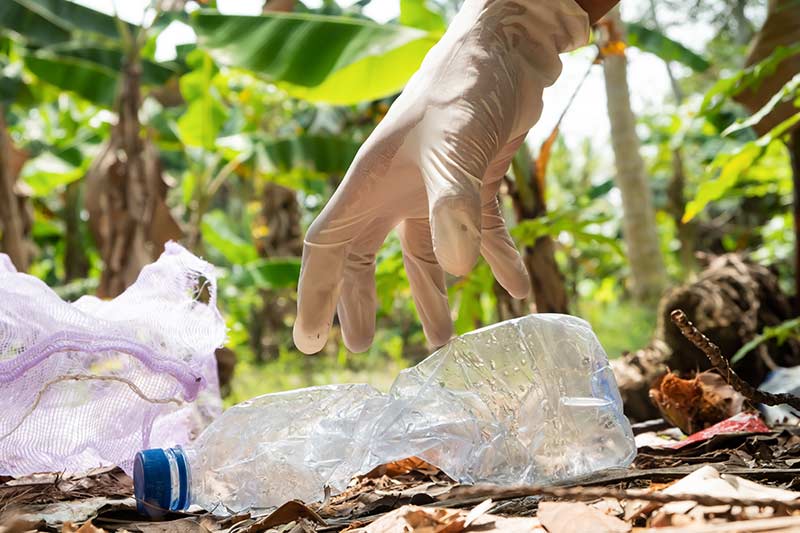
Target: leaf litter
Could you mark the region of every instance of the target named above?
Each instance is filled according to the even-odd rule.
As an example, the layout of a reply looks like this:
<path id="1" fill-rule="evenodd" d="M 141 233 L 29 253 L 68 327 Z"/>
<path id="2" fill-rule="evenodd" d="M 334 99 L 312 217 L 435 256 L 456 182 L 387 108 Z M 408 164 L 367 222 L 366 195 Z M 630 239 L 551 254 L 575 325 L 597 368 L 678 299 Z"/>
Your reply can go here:
<path id="1" fill-rule="evenodd" d="M 289 501 L 276 508 L 224 516 L 206 512 L 167 513 L 160 522 L 147 522 L 136 511 L 131 480 L 119 469 L 102 469 L 77 477 L 46 473 L 19 479 L 0 478 L 0 533 L 39 531 L 69 533 L 98 533 L 108 531 L 151 533 L 297 533 L 338 532 L 387 533 L 415 531 L 425 533 L 494 532 L 604 533 L 652 532 L 727 533 L 800 531 L 800 426 L 766 426 L 752 407 L 764 399 L 779 403 L 787 398 L 751 390 L 729 367 L 716 365 L 714 346 L 702 346 L 719 373 L 705 372 L 688 379 L 669 373 L 654 384 L 650 395 L 665 419 L 633 425 L 638 447 L 638 456 L 630 468 L 605 472 L 583 483 L 554 487 L 460 486 L 433 465 L 414 457 L 381 466 L 353 480 L 345 491 L 318 502 Z M 699 346 L 707 341 L 686 319 L 681 325 Z"/>
<path id="2" fill-rule="evenodd" d="M 352 481 L 347 490 L 318 503 L 289 502 L 262 515 L 241 514 L 224 517 L 205 512 L 172 513 L 160 522 L 146 522 L 136 512 L 130 483 L 120 471 L 110 469 L 79 478 L 44 477 L 34 480 L 9 480 L 0 485 L 0 533 L 39 531 L 70 533 L 98 533 L 102 531 L 177 533 L 215 532 L 238 533 L 297 533 L 339 531 L 374 533 L 410 532 L 449 533 L 476 531 L 540 532 L 563 533 L 590 531 L 596 532 L 665 531 L 675 527 L 687 532 L 784 531 L 800 530 L 800 493 L 793 490 L 800 473 L 800 428 L 781 428 L 770 433 L 718 435 L 680 449 L 642 447 L 635 465 L 627 471 L 607 473 L 603 479 L 572 486 L 538 487 L 459 486 L 433 466 L 415 457 L 382 466 Z M 747 459 L 752 458 L 752 466 L 743 466 Z"/>

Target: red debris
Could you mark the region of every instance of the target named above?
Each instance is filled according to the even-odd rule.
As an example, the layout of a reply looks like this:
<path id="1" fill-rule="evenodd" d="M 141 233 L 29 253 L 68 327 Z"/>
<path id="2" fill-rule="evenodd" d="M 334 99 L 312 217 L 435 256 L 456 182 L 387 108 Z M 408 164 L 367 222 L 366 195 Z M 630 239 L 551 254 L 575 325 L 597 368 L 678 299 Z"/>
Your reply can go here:
<path id="1" fill-rule="evenodd" d="M 759 413 L 749 412 L 742 412 L 714 425 L 689 436 L 685 439 L 665 446 L 673 449 L 677 449 L 692 443 L 706 440 L 715 435 L 730 433 L 767 433 L 771 431 L 768 427 L 761 419 Z"/>

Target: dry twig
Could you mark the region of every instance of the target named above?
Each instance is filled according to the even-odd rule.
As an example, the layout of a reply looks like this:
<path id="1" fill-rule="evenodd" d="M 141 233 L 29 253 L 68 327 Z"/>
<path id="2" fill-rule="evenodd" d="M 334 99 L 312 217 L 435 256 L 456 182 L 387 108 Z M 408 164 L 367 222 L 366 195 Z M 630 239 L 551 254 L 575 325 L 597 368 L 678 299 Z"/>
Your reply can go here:
<path id="1" fill-rule="evenodd" d="M 677 326 L 682 334 L 700 350 L 704 353 L 714 367 L 720 371 L 727 382 L 736 390 L 753 402 L 772 406 L 786 404 L 800 412 L 800 397 L 787 393 L 774 394 L 759 390 L 737 375 L 732 369 L 727 359 L 722 355 L 721 350 L 693 325 L 684 312 L 678 308 L 671 312 L 672 322 Z"/>
<path id="2" fill-rule="evenodd" d="M 529 486 L 507 487 L 484 486 L 479 485 L 471 487 L 457 488 L 457 496 L 481 498 L 491 498 L 496 500 L 530 496 L 543 496 L 581 501 L 594 500 L 602 498 L 613 498 L 619 500 L 638 500 L 663 504 L 680 501 L 691 501 L 703 506 L 727 505 L 745 507 L 753 506 L 782 508 L 787 509 L 800 509 L 800 499 L 791 501 L 784 501 L 761 499 L 721 497 L 706 495 L 678 494 L 666 494 L 662 492 L 650 492 L 643 490 L 626 490 L 607 487 L 588 487 L 584 486 L 568 487 L 547 487 Z M 446 500 L 436 505 L 449 504 Z"/>

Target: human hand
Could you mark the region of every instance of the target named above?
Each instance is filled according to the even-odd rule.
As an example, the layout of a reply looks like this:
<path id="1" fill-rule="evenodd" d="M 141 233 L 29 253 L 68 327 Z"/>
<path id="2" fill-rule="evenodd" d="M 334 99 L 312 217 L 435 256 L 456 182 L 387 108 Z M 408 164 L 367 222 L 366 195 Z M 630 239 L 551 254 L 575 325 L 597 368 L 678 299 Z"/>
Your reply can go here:
<path id="1" fill-rule="evenodd" d="M 398 229 L 406 271 L 425 335 L 432 345 L 442 345 L 453 335 L 444 274 L 466 275 L 473 267 L 480 253 L 486 259 L 498 281 L 513 297 L 523 298 L 530 292 L 529 276 L 502 218 L 497 192 L 511 159 L 542 111 L 542 90 L 553 83 L 562 70 L 558 54 L 584 43 L 588 38 L 588 15 L 572 0 L 467 0 L 438 44 L 434 46 L 389 111 L 358 152 L 342 183 L 306 234 L 298 292 L 298 313 L 294 328 L 294 344 L 305 353 L 316 353 L 324 347 L 337 308 L 345 345 L 354 352 L 367 350 L 374 336 L 377 301 L 374 278 L 376 253 L 391 229 Z"/>

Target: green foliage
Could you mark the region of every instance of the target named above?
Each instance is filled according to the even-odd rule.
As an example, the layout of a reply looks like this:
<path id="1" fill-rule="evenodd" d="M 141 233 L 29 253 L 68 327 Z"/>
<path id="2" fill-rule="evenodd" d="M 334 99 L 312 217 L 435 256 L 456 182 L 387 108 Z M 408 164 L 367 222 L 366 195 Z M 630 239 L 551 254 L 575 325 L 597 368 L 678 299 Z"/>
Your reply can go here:
<path id="1" fill-rule="evenodd" d="M 367 382 L 380 390 L 387 391 L 395 376 L 412 362 L 402 356 L 402 345 L 396 335 L 383 335 L 379 332 L 374 344 L 381 349 L 351 357 L 345 352 L 308 357 L 298 352 L 286 348 L 282 348 L 276 360 L 260 364 L 244 359 L 238 361 L 232 389 L 232 395 L 225 400 L 226 405 L 232 405 L 264 393 L 295 389 L 303 387 L 336 383 L 350 383 Z"/>
<path id="2" fill-rule="evenodd" d="M 709 166 L 709 173 L 716 179 L 710 179 L 702 183 L 694 199 L 688 203 L 683 218 L 684 223 L 690 221 L 711 202 L 719 199 L 748 177 L 768 155 L 779 157 L 783 153 L 783 160 L 788 163 L 788 159 L 785 155 L 785 149 L 780 141 L 782 135 L 800 121 L 800 111 L 792 117 L 786 120 L 758 139 L 754 141 L 747 142 L 730 153 L 722 153 L 716 156 Z M 762 179 L 774 180 L 775 176 L 762 176 Z M 788 170 L 788 165 L 783 167 Z"/>
<path id="3" fill-rule="evenodd" d="M 21 175 L 22 181 L 30 187 L 34 197 L 45 197 L 53 193 L 60 188 L 82 178 L 86 171 L 85 166 L 76 167 L 49 152 L 45 152 L 35 158 L 27 162 Z"/>
<path id="4" fill-rule="evenodd" d="M 763 79 L 773 74 L 782 61 L 790 57 L 800 53 L 800 42 L 788 47 L 778 46 L 775 51 L 762 61 L 745 69 L 739 70 L 732 76 L 719 80 L 705 94 L 699 111 L 701 115 L 710 116 L 721 111 L 722 107 L 729 99 L 747 89 L 757 87 Z"/>
<path id="5" fill-rule="evenodd" d="M 730 360 L 731 364 L 735 364 L 744 358 L 751 352 L 767 341 L 774 340 L 779 344 L 782 344 L 791 338 L 797 338 L 800 333 L 800 318 L 796 318 L 784 322 L 776 326 L 764 328 L 763 332 L 754 338 L 739 349 Z"/>
<path id="6" fill-rule="evenodd" d="M 497 316 L 495 311 L 496 301 L 493 290 L 494 280 L 489 267 L 482 259 L 474 270 L 466 276 L 453 284 L 448 292 L 451 305 L 455 310 L 456 316 L 454 323 L 455 334 L 463 334 L 495 321 Z"/>
<path id="7" fill-rule="evenodd" d="M 367 20 L 300 13 L 273 13 L 254 17 L 221 15 L 215 12 L 201 11 L 192 14 L 192 24 L 197 32 L 200 45 L 209 51 L 220 64 L 245 68 L 279 84 L 289 95 L 309 100 L 339 104 L 348 104 L 381 98 L 397 92 L 419 66 L 425 54 L 437 40 L 422 30 L 394 25 L 382 25 Z"/>
<path id="8" fill-rule="evenodd" d="M 61 0 L 9 0 L 0 7 L 0 31 L 11 31 L 24 46 L 20 47 L 26 68 L 39 79 L 62 90 L 69 91 L 94 104 L 105 107 L 112 107 L 115 101 L 118 80 L 125 61 L 124 42 L 120 31 L 130 35 L 136 27 L 104 14 L 72 2 Z M 162 85 L 179 72 L 176 65 L 164 65 L 145 59 L 141 61 L 141 82 L 145 85 Z"/>
<path id="9" fill-rule="evenodd" d="M 541 237 L 545 236 L 558 237 L 563 233 L 569 234 L 576 243 L 607 246 L 616 253 L 624 256 L 619 239 L 603 234 L 600 227 L 614 219 L 610 215 L 590 214 L 586 215 L 582 209 L 573 207 L 566 207 L 556 211 L 552 211 L 541 217 L 521 222 L 512 230 L 512 235 L 519 244 L 532 245 Z"/>
<path id="10" fill-rule="evenodd" d="M 575 313 L 589 322 L 592 326 L 610 359 L 615 359 L 630 351 L 646 346 L 651 340 L 657 319 L 656 309 L 637 304 L 625 298 L 617 278 L 613 277 L 605 277 L 597 283 L 585 284 L 582 290 L 587 292 L 576 307 Z"/>
<path id="11" fill-rule="evenodd" d="M 440 13 L 431 9 L 427 4 L 426 0 L 400 0 L 400 14 L 399 23 L 405 26 L 423 29 L 434 33 L 443 34 L 446 29 L 446 22 L 444 16 Z"/>
<path id="12" fill-rule="evenodd" d="M 47 50 L 63 58 L 74 57 L 102 67 L 119 74 L 123 69 L 125 62 L 125 53 L 117 44 L 89 43 L 76 43 L 72 42 L 48 47 Z M 160 63 L 146 59 L 141 59 L 141 83 L 146 86 L 156 86 L 166 84 L 172 78 L 180 73 L 180 66 L 172 63 Z"/>
<path id="13" fill-rule="evenodd" d="M 257 253 L 252 243 L 239 236 L 233 228 L 231 222 L 223 211 L 217 210 L 205 214 L 202 225 L 202 234 L 204 242 L 215 249 L 231 264 L 244 264 L 257 259 Z"/>
<path id="14" fill-rule="evenodd" d="M 189 106 L 177 122 L 177 132 L 180 139 L 186 146 L 203 148 L 212 151 L 215 147 L 215 142 L 228 116 L 227 108 L 222 104 L 212 82 L 218 70 L 210 56 L 196 49 L 190 56 L 190 63 L 194 63 L 195 69 L 181 77 L 180 82 L 181 94 Z"/>
<path id="15" fill-rule="evenodd" d="M 640 23 L 627 23 L 627 34 L 629 44 L 657 56 L 665 61 L 675 61 L 683 64 L 697 72 L 705 72 L 710 66 L 708 60 L 679 43 L 671 39 L 659 31 L 647 27 Z"/>
<path id="16" fill-rule="evenodd" d="M 268 172 L 285 173 L 297 168 L 305 168 L 323 174 L 342 174 L 346 171 L 353 159 L 359 147 L 359 143 L 341 136 L 319 135 L 301 135 L 292 137 L 270 140 L 261 138 L 257 142 L 257 149 L 262 150 L 265 157 L 264 166 Z"/>
<path id="17" fill-rule="evenodd" d="M 119 36 L 117 23 L 113 17 L 73 2 L 61 0 L 5 0 L 0 7 L 0 26 L 11 30 L 36 44 L 48 45 L 69 40 L 77 34 L 84 34 L 116 40 Z M 125 24 L 129 29 L 132 25 Z"/>
<path id="18" fill-rule="evenodd" d="M 275 289 L 296 288 L 300 270 L 300 258 L 265 258 L 252 260 L 242 265 L 234 263 L 231 281 L 238 286 L 250 286 L 262 289 Z"/>
<path id="19" fill-rule="evenodd" d="M 112 107 L 116 98 L 118 73 L 104 66 L 77 57 L 59 56 L 47 50 L 42 50 L 24 55 L 25 67 L 40 79 L 66 91 L 71 91 L 90 102 L 105 107 Z"/>
<path id="20" fill-rule="evenodd" d="M 18 96 L 25 86 L 20 74 L 12 71 L 10 72 L 0 72 L 0 104 L 8 104 L 14 101 Z"/>
<path id="21" fill-rule="evenodd" d="M 800 108 L 800 74 L 797 74 L 790 80 L 775 94 L 770 99 L 761 109 L 746 119 L 738 121 L 727 128 L 722 133 L 723 136 L 731 135 L 735 133 L 754 126 L 775 109 L 779 105 L 785 102 L 793 102 L 796 107 Z M 778 131 L 773 137 L 779 136 L 795 123 L 792 123 L 782 131 Z"/>

